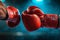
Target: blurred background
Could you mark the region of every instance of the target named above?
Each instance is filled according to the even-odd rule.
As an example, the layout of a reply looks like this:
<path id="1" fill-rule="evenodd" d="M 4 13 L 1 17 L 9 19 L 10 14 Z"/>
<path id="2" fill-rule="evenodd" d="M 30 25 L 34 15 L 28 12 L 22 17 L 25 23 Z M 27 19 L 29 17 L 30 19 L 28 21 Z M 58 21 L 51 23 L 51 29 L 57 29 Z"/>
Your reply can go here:
<path id="1" fill-rule="evenodd" d="M 47 28 L 43 27 L 38 29 L 38 30 L 31 32 L 27 31 L 22 21 L 22 18 L 19 25 L 16 26 L 18 27 L 12 28 L 11 28 L 7 26 L 5 21 L 1 21 L 0 19 L 0 40 L 4 40 L 2 39 L 7 40 L 60 40 L 60 28 L 55 28 L 57 29 L 51 28 Z M 36 6 L 40 8 L 45 14 L 55 14 L 59 15 L 60 13 L 60 0 L 0 0 L 7 6 L 13 6 L 19 9 L 20 13 L 20 16 L 24 10 L 25 10 L 30 6 Z"/>

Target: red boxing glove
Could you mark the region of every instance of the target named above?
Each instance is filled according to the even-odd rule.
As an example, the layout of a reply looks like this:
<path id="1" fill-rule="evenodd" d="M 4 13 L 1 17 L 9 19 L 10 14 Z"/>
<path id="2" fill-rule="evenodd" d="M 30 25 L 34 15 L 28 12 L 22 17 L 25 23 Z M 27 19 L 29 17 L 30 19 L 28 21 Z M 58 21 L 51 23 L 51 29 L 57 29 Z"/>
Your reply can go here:
<path id="1" fill-rule="evenodd" d="M 41 23 L 40 16 L 44 14 L 43 13 L 38 7 L 34 6 L 30 6 L 27 10 L 22 13 L 22 19 L 24 24 L 28 31 L 32 31 L 36 30 L 41 27 Z"/>
<path id="2" fill-rule="evenodd" d="M 18 11 L 19 10 L 14 7 L 10 6 L 8 6 L 7 9 L 8 15 L 8 19 L 6 20 L 6 24 L 7 23 L 9 27 L 14 27 L 18 25 L 20 21 L 20 16 Z"/>

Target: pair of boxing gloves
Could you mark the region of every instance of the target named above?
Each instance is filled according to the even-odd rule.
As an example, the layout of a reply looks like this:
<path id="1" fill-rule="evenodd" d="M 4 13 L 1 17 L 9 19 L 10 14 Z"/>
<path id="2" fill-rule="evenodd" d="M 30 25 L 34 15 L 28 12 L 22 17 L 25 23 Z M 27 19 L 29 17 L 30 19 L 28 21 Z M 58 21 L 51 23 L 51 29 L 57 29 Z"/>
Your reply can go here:
<path id="1" fill-rule="evenodd" d="M 38 7 L 34 6 L 30 6 L 27 10 L 23 11 L 21 17 L 22 15 L 22 19 L 23 23 L 28 31 L 32 31 L 36 30 L 41 27 L 45 27 L 43 26 L 47 27 L 51 27 L 50 28 L 52 27 L 53 28 L 59 28 L 60 27 L 59 23 L 60 23 L 59 19 L 60 21 L 60 17 L 58 15 L 54 14 L 44 14 Z M 14 7 L 10 6 L 4 7 L 5 6 L 0 6 L 0 13 L 4 14 L 6 14 L 1 16 L 0 15 L 0 20 L 6 20 L 7 25 L 10 27 L 14 27 L 18 25 L 20 21 L 20 17 L 18 9 Z M 1 9 L 2 9 L 2 10 L 1 11 Z M 5 13 L 3 13 L 3 12 L 4 12 Z"/>

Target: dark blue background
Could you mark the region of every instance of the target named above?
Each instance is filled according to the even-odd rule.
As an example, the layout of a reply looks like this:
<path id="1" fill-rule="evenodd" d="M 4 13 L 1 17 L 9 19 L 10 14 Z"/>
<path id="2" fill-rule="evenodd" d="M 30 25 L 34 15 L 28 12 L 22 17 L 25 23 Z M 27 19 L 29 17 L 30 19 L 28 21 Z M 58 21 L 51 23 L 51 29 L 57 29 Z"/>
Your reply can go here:
<path id="1" fill-rule="evenodd" d="M 39 39 L 44 40 L 60 40 L 60 28 L 55 29 L 53 28 L 48 28 L 42 27 L 44 28 L 39 28 L 38 30 L 31 32 L 27 31 L 22 21 L 22 18 L 20 22 L 20 23 L 17 27 L 13 28 L 9 28 L 6 24 L 5 21 L 0 21 L 0 32 L 11 32 L 9 33 L 16 32 L 20 32 L 25 35 L 26 33 L 27 35 L 28 36 L 19 37 L 21 38 L 17 37 L 17 38 L 14 37 L 12 38 L 19 39 L 25 40 L 24 39 L 28 40 L 26 39 L 30 40 L 28 39 L 33 40 L 41 40 Z M 60 0 L 44 0 L 43 2 L 39 3 L 35 2 L 31 0 L 6 0 L 3 2 L 7 5 L 5 6 L 13 6 L 19 9 L 20 13 L 20 16 L 24 10 L 25 10 L 30 6 L 36 6 L 40 8 L 45 14 L 59 14 L 60 12 Z"/>

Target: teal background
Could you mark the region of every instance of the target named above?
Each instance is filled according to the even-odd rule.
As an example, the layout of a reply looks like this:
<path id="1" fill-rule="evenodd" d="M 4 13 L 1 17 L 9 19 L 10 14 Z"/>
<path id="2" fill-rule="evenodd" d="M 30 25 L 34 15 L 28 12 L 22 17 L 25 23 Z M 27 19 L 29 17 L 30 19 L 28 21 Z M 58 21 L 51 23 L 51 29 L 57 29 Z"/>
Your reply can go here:
<path id="1" fill-rule="evenodd" d="M 12 28 L 9 27 L 7 26 L 5 21 L 2 21 L 0 20 L 0 32 L 9 32 L 12 33 L 12 32 L 20 32 L 23 33 L 24 35 L 27 34 L 27 36 L 25 37 L 23 36 L 23 37 L 20 37 L 20 39 L 24 40 L 24 38 L 28 39 L 28 40 L 30 39 L 30 40 L 39 40 L 42 39 L 42 40 L 60 40 L 60 28 L 57 28 L 55 29 L 55 28 L 45 28 L 45 27 L 42 27 L 35 31 L 32 32 L 30 32 L 26 30 L 25 26 L 24 25 L 22 21 L 22 18 L 21 19 L 19 25 L 17 25 L 16 27 Z M 24 10 L 26 10 L 29 6 L 36 6 L 39 7 L 45 14 L 57 14 L 58 15 L 60 14 L 60 0 L 43 0 L 43 2 L 39 2 L 39 3 L 38 2 L 34 2 L 34 0 L 6 0 L 3 3 L 5 3 L 6 6 L 13 6 L 19 9 L 20 12 L 20 16 Z M 19 37 L 16 38 L 19 40 Z M 3 1 L 3 0 L 2 0 Z M 31 39 L 30 38 L 31 38 Z"/>

